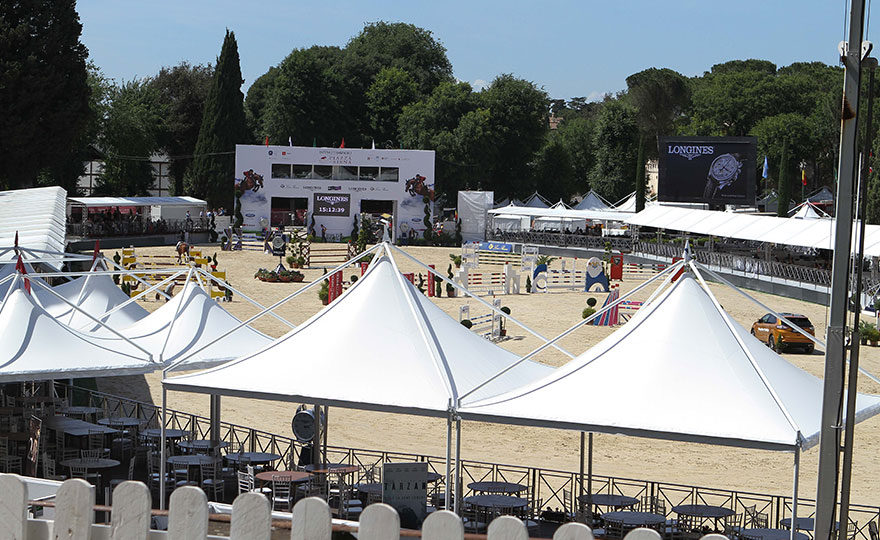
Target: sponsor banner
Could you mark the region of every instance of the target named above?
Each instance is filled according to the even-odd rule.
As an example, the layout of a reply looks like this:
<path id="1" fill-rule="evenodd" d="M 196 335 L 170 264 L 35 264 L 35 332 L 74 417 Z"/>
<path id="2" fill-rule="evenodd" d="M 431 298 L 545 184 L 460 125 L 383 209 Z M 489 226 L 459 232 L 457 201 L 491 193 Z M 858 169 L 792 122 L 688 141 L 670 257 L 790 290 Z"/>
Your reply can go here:
<path id="1" fill-rule="evenodd" d="M 753 137 L 659 137 L 658 200 L 665 202 L 687 202 L 717 204 L 753 205 L 755 201 L 757 172 L 756 153 L 757 139 Z"/>
<path id="2" fill-rule="evenodd" d="M 334 194 L 326 193 L 314 193 L 314 216 L 348 216 L 350 213 L 350 194 L 344 193 L 338 193 Z"/>
<path id="3" fill-rule="evenodd" d="M 513 253 L 513 244 L 494 242 L 481 242 L 479 248 L 482 251 L 488 251 L 502 253 Z"/>

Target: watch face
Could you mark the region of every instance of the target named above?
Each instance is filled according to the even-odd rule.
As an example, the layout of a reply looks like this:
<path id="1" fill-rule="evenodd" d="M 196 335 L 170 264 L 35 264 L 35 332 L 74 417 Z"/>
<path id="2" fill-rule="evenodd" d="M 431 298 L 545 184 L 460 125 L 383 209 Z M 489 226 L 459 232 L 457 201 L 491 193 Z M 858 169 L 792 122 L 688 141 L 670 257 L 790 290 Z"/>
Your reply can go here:
<path id="1" fill-rule="evenodd" d="M 275 249 L 280 249 L 284 246 L 284 242 L 283 238 L 277 236 L 272 240 L 272 244 Z"/>
<path id="2" fill-rule="evenodd" d="M 741 163 L 731 154 L 722 154 L 715 159 L 711 165 L 709 175 L 720 182 L 724 182 L 730 180 L 735 180 L 741 167 Z"/>

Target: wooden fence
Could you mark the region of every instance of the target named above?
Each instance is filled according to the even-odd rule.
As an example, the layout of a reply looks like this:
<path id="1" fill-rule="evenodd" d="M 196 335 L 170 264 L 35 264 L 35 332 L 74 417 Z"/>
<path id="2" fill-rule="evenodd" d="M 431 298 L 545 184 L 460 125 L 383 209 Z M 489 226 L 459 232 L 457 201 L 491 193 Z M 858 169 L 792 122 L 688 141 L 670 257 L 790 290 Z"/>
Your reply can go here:
<path id="1" fill-rule="evenodd" d="M 0 539 L 31 540 L 140 540 L 168 538 L 175 540 L 206 540 L 209 533 L 209 511 L 206 496 L 201 489 L 190 486 L 178 488 L 172 493 L 169 507 L 167 531 L 151 530 L 151 496 L 146 484 L 134 481 L 123 482 L 114 491 L 109 524 L 95 523 L 94 492 L 92 486 L 82 479 L 66 480 L 56 494 L 53 521 L 29 517 L 29 504 L 26 481 L 16 475 L 3 473 L 0 477 Z M 401 530 L 399 515 L 390 505 L 378 503 L 368 506 L 363 512 L 356 530 L 359 540 L 397 540 L 404 536 L 419 536 L 426 540 L 459 540 L 479 538 L 490 540 L 528 540 L 528 529 L 520 519 L 510 516 L 499 516 L 489 524 L 486 536 L 465 534 L 462 519 L 450 511 L 436 511 L 427 517 L 420 532 Z M 273 521 L 269 501 L 261 494 L 252 492 L 239 495 L 233 503 L 228 537 L 211 534 L 210 538 L 229 538 L 235 540 L 270 540 Z M 290 524 L 290 540 L 330 540 L 334 528 L 329 507 L 323 499 L 309 498 L 297 503 L 293 509 Z M 581 523 L 568 523 L 557 528 L 553 540 L 593 540 L 593 532 Z M 624 540 L 661 540 L 660 533 L 649 529 L 636 529 L 627 534 Z M 706 535 L 700 540 L 729 540 L 721 535 Z"/>

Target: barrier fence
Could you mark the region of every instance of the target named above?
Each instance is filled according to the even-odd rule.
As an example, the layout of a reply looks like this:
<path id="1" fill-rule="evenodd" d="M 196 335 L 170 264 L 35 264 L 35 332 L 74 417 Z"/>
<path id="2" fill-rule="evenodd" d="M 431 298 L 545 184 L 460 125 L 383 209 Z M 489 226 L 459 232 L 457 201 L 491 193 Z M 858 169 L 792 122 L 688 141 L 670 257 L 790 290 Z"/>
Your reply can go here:
<path id="1" fill-rule="evenodd" d="M 784 496 L 594 474 L 591 478 L 592 492 L 624 495 L 637 498 L 652 496 L 665 501 L 668 517 L 673 518 L 672 506 L 683 504 L 722 504 L 741 512 L 745 507 L 754 505 L 757 511 L 767 514 L 771 526 L 779 527 L 782 519 L 791 516 L 792 497 Z M 506 481 L 524 484 L 529 487 L 522 496 L 528 499 L 530 508 L 559 511 L 565 515 L 581 513 L 583 509 L 576 497 L 588 491 L 588 479 L 575 472 L 461 459 L 461 496 L 471 495 L 467 485 L 475 481 Z M 282 455 L 280 462 L 292 469 L 298 464 L 303 445 L 292 438 L 221 421 L 221 440 L 229 444 L 229 451 L 259 451 Z M 142 419 L 148 427 L 159 427 L 160 407 L 126 398 L 56 382 L 58 395 L 66 395 L 71 404 L 84 404 L 101 408 L 107 416 L 129 416 Z M 427 462 L 429 471 L 445 475 L 445 457 L 389 451 L 327 446 L 327 461 L 357 465 L 361 468 L 355 483 L 363 482 L 368 471 L 385 463 L 408 462 Z M 868 527 L 870 522 L 880 523 L 880 506 L 851 504 L 849 509 L 851 526 L 848 539 L 871 540 Z M 210 438 L 210 418 L 168 408 L 168 427 L 193 432 L 195 438 Z M 815 500 L 800 497 L 798 508 L 798 517 L 808 517 L 814 514 Z M 445 476 L 437 482 L 437 491 L 445 490 Z"/>

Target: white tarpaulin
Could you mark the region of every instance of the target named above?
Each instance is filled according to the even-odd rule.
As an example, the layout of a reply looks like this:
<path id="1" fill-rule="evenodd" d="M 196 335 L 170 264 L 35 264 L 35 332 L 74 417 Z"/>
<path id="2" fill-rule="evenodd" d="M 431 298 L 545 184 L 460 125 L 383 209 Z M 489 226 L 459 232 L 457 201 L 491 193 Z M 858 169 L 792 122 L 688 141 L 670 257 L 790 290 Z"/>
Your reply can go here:
<path id="1" fill-rule="evenodd" d="M 815 219 L 830 218 L 830 216 L 816 207 L 808 201 L 806 201 L 794 209 L 794 213 L 790 215 L 790 218 L 799 219 Z"/>
<path id="2" fill-rule="evenodd" d="M 31 249 L 59 253 L 64 252 L 66 233 L 66 216 L 65 207 L 67 192 L 58 186 L 6 191 L 0 191 L 0 246 L 13 246 L 17 232 L 20 246 Z M 17 258 L 16 254 L 10 250 L 0 255 L 0 259 L 9 260 Z M 60 269 L 61 261 L 54 261 L 45 263 L 56 270 Z"/>
<path id="3" fill-rule="evenodd" d="M 581 202 L 576 205 L 573 209 L 579 210 L 602 211 L 610 210 L 610 206 L 597 194 L 591 189 L 583 198 Z"/>
<path id="4" fill-rule="evenodd" d="M 518 207 L 510 205 L 506 207 L 489 210 L 488 213 L 494 216 L 504 215 L 525 216 L 532 218 L 546 218 L 559 221 L 566 220 L 622 221 L 632 217 L 632 214 L 612 211 L 598 211 L 567 209 L 562 209 Z"/>
<path id="5" fill-rule="evenodd" d="M 458 218 L 461 222 L 462 243 L 485 240 L 485 235 L 487 220 L 487 212 L 493 208 L 494 192 L 490 191 L 459 191 L 457 203 Z"/>
<path id="6" fill-rule="evenodd" d="M 629 224 L 698 234 L 820 249 L 833 249 L 835 219 L 822 219 L 808 220 L 680 208 L 657 205 L 646 209 L 624 221 Z M 880 256 L 880 225 L 865 225 L 865 256 Z"/>
<path id="7" fill-rule="evenodd" d="M 215 339 L 229 332 L 241 322 L 213 300 L 195 282 L 189 282 L 182 291 L 158 309 L 127 328 L 120 329 L 119 333 L 153 354 L 155 360 L 167 366 L 208 344 Z M 272 342 L 271 338 L 255 330 L 248 325 L 227 335 L 217 342 L 184 361 L 180 369 L 191 369 L 217 364 L 257 351 Z M 93 334 L 97 342 L 106 343 L 122 340 L 102 328 Z"/>
<path id="8" fill-rule="evenodd" d="M 159 365 L 148 360 L 148 355 L 123 340 L 117 340 L 110 345 L 97 343 L 91 334 L 81 334 L 62 324 L 35 303 L 33 297 L 24 290 L 19 280 L 0 309 L 0 334 L 3 338 L 0 342 L 0 382 L 5 382 L 141 374 L 153 371 Z"/>
<path id="9" fill-rule="evenodd" d="M 71 197 L 67 199 L 72 206 L 93 207 L 126 207 L 133 206 L 137 207 L 158 206 L 207 207 L 207 201 L 188 196 L 174 197 L 169 196 L 167 197 Z"/>
<path id="10" fill-rule="evenodd" d="M 492 215 L 491 220 L 491 226 L 493 230 L 505 232 L 513 232 L 528 231 L 530 228 L 531 222 L 530 217 L 513 215 Z"/>
<path id="11" fill-rule="evenodd" d="M 0 302 L 2 302 L 13 283 L 13 278 L 5 279 L 9 276 L 11 276 L 17 272 L 16 267 L 16 261 L 10 262 L 0 263 L 0 281 L 7 279 L 1 283 L 0 284 Z M 39 280 L 45 282 L 40 278 L 35 276 L 36 273 L 34 269 L 29 263 L 23 262 L 23 264 L 30 280 Z M 38 285 L 33 284 L 33 290 L 41 289 Z"/>
<path id="12" fill-rule="evenodd" d="M 539 426 L 778 450 L 792 450 L 800 442 L 805 449 L 819 441 L 823 381 L 790 364 L 731 319 L 735 333 L 726 322 L 728 318 L 696 280 L 687 273 L 653 302 L 639 310 L 631 321 L 589 350 L 547 376 L 508 393 L 480 400 L 469 397 L 460 412 L 465 419 Z M 880 396 L 859 394 L 857 421 L 880 413 Z"/>
<path id="13" fill-rule="evenodd" d="M 203 372 L 164 379 L 165 387 L 171 390 L 219 394 L 253 398 L 310 403 L 446 417 L 450 406 L 455 400 L 514 362 L 518 357 L 468 330 L 438 307 L 403 277 L 391 259 L 384 255 L 372 262 L 367 273 L 337 300 L 298 327 L 260 351 Z M 553 371 L 549 366 L 527 361 L 481 389 L 478 395 L 488 396 L 517 387 Z"/>
<path id="14" fill-rule="evenodd" d="M 127 327 L 147 316 L 148 312 L 135 302 L 130 302 L 123 307 L 104 317 L 105 313 L 131 299 L 113 281 L 110 275 L 101 275 L 83 276 L 51 288 L 60 295 L 83 311 L 97 318 L 109 326 L 116 329 Z M 100 326 L 80 311 L 72 307 L 42 287 L 33 287 L 33 291 L 42 307 L 61 322 L 75 329 L 90 331 L 96 330 Z"/>

